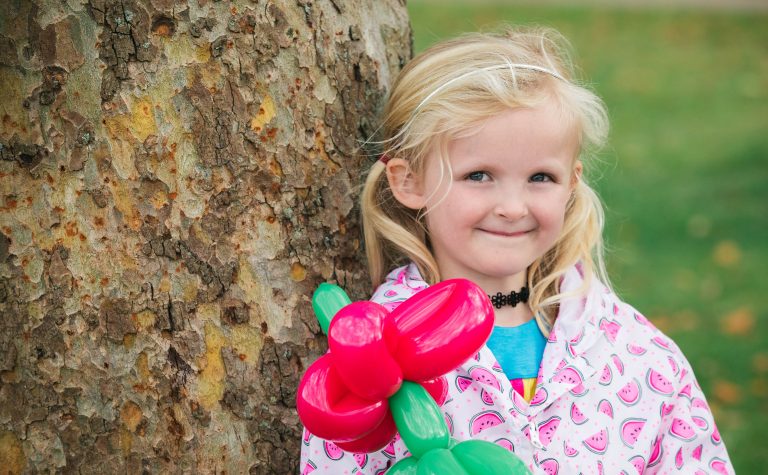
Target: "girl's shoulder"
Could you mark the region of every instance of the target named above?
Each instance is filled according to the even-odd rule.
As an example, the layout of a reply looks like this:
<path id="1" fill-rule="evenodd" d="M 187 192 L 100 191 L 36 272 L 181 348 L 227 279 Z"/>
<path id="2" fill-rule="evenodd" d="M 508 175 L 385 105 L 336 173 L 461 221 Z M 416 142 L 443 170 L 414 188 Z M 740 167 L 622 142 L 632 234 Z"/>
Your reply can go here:
<path id="1" fill-rule="evenodd" d="M 392 310 L 397 305 L 424 288 L 428 287 L 428 285 L 421 276 L 417 266 L 413 263 L 397 268 L 390 272 L 383 283 L 377 287 L 370 300 L 385 306 L 388 310 Z"/>

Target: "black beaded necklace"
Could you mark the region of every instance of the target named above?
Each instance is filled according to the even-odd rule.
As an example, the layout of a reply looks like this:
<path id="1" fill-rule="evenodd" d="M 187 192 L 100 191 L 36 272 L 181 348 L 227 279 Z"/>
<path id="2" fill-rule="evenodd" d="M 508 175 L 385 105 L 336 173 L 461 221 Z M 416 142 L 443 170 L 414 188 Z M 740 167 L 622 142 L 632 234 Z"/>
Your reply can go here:
<path id="1" fill-rule="evenodd" d="M 519 292 L 512 291 L 506 295 L 499 292 L 495 295 L 488 295 L 488 296 L 495 308 L 499 309 L 504 306 L 507 305 L 514 307 L 519 303 L 527 303 L 529 296 L 529 286 L 523 286 Z"/>

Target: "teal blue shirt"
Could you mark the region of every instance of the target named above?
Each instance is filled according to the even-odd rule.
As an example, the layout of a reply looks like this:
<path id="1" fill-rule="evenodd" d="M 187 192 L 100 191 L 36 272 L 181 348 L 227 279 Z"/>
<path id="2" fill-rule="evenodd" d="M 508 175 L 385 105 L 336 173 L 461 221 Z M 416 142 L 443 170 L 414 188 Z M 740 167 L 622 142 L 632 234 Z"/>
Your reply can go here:
<path id="1" fill-rule="evenodd" d="M 486 344 L 496 358 L 508 379 L 512 380 L 537 377 L 545 346 L 547 341 L 538 326 L 535 319 L 531 319 L 530 321 L 516 327 L 507 327 L 495 326 L 489 339 Z"/>

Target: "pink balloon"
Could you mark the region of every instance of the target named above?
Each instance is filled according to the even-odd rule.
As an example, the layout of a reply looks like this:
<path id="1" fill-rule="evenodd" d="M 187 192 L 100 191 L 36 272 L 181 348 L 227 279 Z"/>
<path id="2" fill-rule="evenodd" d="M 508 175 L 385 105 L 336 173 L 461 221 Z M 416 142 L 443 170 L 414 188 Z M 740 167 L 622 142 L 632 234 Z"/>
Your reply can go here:
<path id="1" fill-rule="evenodd" d="M 297 393 L 297 411 L 302 422 L 311 433 L 319 437 L 334 441 L 349 441 L 358 439 L 370 433 L 372 429 L 380 426 L 386 417 L 391 417 L 386 399 L 373 401 L 360 398 L 348 390 L 340 377 L 333 367 L 330 355 L 326 353 L 308 368 L 300 383 Z"/>
<path id="2" fill-rule="evenodd" d="M 395 436 L 397 429 L 393 418 L 389 410 L 381 424 L 368 434 L 359 439 L 346 442 L 336 442 L 337 446 L 348 452 L 365 453 L 377 451 L 385 447 Z"/>
<path id="3" fill-rule="evenodd" d="M 393 356 L 400 366 L 404 379 L 415 381 L 423 381 L 433 379 L 454 369 L 478 351 L 489 337 L 493 327 L 494 317 L 493 308 L 485 292 L 472 282 L 462 279 L 450 279 L 434 285 L 417 293 L 398 306 L 392 313 L 397 335 L 397 345 Z"/>
<path id="4" fill-rule="evenodd" d="M 437 404 L 439 407 L 443 404 L 447 398 L 448 392 L 448 384 L 445 377 L 442 376 L 437 378 L 419 383 L 424 387 Z"/>
<path id="5" fill-rule="evenodd" d="M 361 398 L 372 400 L 386 399 L 396 392 L 401 386 L 403 378 L 399 365 L 391 355 L 384 334 L 395 335 L 392 331 L 385 331 L 385 327 L 393 327 L 392 315 L 382 306 L 374 302 L 362 301 L 347 305 L 337 312 L 330 325 L 328 333 L 328 342 L 334 367 L 349 390 Z"/>

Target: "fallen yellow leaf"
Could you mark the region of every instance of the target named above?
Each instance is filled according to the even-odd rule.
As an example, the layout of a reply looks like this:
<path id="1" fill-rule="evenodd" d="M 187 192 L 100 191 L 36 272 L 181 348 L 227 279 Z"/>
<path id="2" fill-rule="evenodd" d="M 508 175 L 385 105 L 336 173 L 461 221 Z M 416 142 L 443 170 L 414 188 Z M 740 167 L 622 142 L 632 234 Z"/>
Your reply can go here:
<path id="1" fill-rule="evenodd" d="M 748 307 L 742 307 L 733 311 L 724 317 L 721 322 L 722 331 L 727 334 L 740 336 L 744 336 L 750 334 L 754 328 L 756 319 L 753 312 Z"/>
<path id="2" fill-rule="evenodd" d="M 719 380 L 714 383 L 713 393 L 716 398 L 726 404 L 733 404 L 739 402 L 741 398 L 741 388 L 737 385 L 729 381 L 723 380 Z"/>
<path id="3" fill-rule="evenodd" d="M 738 264 L 741 260 L 742 255 L 739 246 L 734 241 L 728 240 L 719 242 L 713 251 L 713 258 L 716 263 L 724 267 L 732 267 Z"/>
<path id="4" fill-rule="evenodd" d="M 756 371 L 760 373 L 768 373 L 768 354 L 764 353 L 756 353 L 752 359 L 753 366 Z"/>

